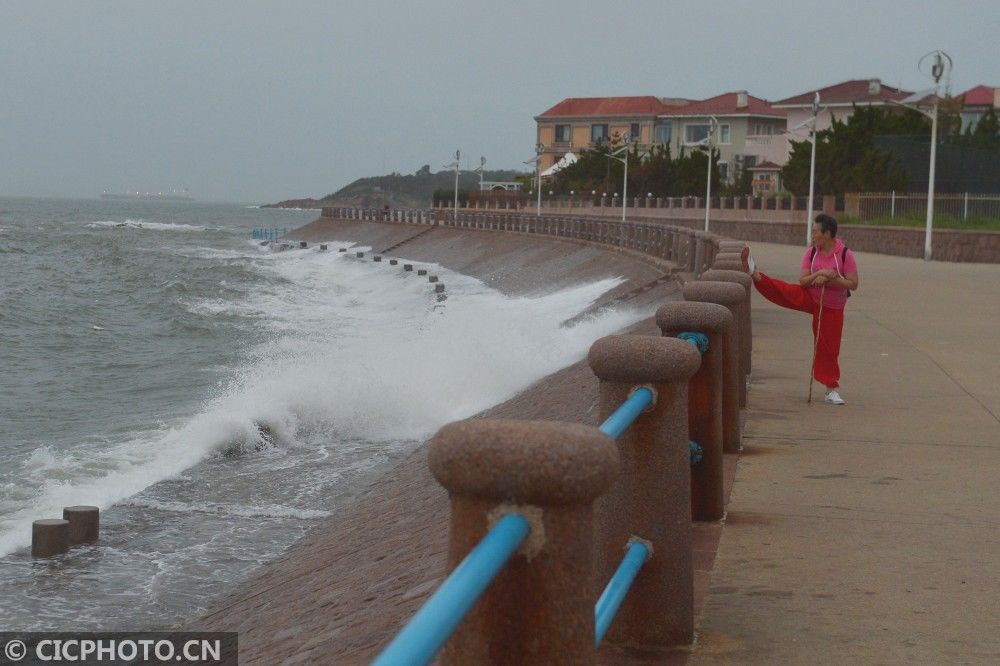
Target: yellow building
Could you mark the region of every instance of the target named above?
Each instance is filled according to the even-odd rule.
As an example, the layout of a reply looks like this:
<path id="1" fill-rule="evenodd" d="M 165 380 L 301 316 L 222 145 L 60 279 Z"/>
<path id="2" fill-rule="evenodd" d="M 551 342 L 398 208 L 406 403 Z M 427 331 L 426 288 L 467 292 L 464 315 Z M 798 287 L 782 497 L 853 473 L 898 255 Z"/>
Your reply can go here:
<path id="1" fill-rule="evenodd" d="M 626 136 L 637 142 L 640 152 L 654 144 L 669 145 L 674 157 L 699 145 L 706 137 L 713 117 L 719 122 L 713 145 L 719 152 L 719 168 L 724 181 L 732 182 L 744 168 L 768 161 L 783 163 L 788 155 L 785 133 L 787 110 L 774 108 L 768 101 L 750 95 L 745 91 L 735 91 L 699 101 L 677 98 L 661 98 L 652 96 L 628 97 L 567 98 L 535 118 L 537 125 L 537 141 L 542 147 L 540 166 L 543 173 L 567 153 L 589 148 L 599 141 L 619 142 Z"/>
<path id="2" fill-rule="evenodd" d="M 671 121 L 664 117 L 686 104 L 688 100 L 642 96 L 628 97 L 567 98 L 534 118 L 537 124 L 537 141 L 543 148 L 539 167 L 543 171 L 551 167 L 567 153 L 589 148 L 599 141 L 620 141 L 626 135 L 643 149 L 654 143 L 668 144 L 671 139 Z"/>

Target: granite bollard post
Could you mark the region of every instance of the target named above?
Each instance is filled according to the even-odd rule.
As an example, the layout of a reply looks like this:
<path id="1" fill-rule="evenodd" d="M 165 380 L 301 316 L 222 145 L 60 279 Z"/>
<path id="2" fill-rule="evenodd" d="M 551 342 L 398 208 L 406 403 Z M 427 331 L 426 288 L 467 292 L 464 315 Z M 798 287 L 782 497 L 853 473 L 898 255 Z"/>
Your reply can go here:
<path id="1" fill-rule="evenodd" d="M 448 567 L 453 570 L 489 530 L 491 524 L 508 513 L 519 512 L 530 522 L 529 536 L 475 604 L 440 653 L 440 663 L 448 665 L 500 663 L 593 664 L 596 659 L 594 605 L 596 599 L 588 582 L 593 579 L 593 500 L 608 489 L 618 470 L 618 454 L 614 441 L 594 427 L 547 421 L 477 420 L 454 422 L 441 429 L 428 444 L 429 469 L 448 491 L 451 501 Z"/>
<path id="2" fill-rule="evenodd" d="M 711 270 L 724 277 L 716 281 L 737 283 L 744 287 L 746 294 L 745 300 L 739 304 L 739 311 L 734 313 L 740 339 L 740 362 L 745 381 L 749 382 L 751 366 L 752 342 L 749 338 L 751 334 L 750 289 L 751 280 L 748 275 L 743 279 L 730 277 L 735 273 L 742 273 L 741 266 L 741 260 L 738 256 L 733 260 L 728 258 L 714 263 Z M 701 280 L 709 280 L 702 275 Z M 745 400 L 740 404 L 745 407 Z"/>
<path id="3" fill-rule="evenodd" d="M 719 242 L 719 252 L 734 252 L 739 253 L 746 245 L 746 241 L 727 239 L 721 239 Z"/>
<path id="4" fill-rule="evenodd" d="M 69 546 L 69 521 L 62 519 L 40 519 L 32 522 L 32 541 L 31 552 L 33 557 L 50 557 L 68 552 Z"/>
<path id="5" fill-rule="evenodd" d="M 588 353 L 588 363 L 600 381 L 599 416 L 603 420 L 615 411 L 638 385 L 650 385 L 657 393 L 656 403 L 617 439 L 622 469 L 617 481 L 595 504 L 595 591 L 600 591 L 612 577 L 631 538 L 636 537 L 650 542 L 652 555 L 640 571 L 605 639 L 610 643 L 631 647 L 664 647 L 690 644 L 693 638 L 693 577 L 690 467 L 687 414 L 687 385 L 702 361 L 695 347 L 679 339 L 650 336 L 613 335 L 596 340 Z"/>
<path id="6" fill-rule="evenodd" d="M 99 506 L 85 506 L 81 505 L 63 508 L 63 519 L 68 521 L 68 542 L 71 547 L 79 544 L 97 541 L 99 536 Z"/>
<path id="7" fill-rule="evenodd" d="M 711 268 L 722 270 L 733 270 L 742 271 L 742 261 L 739 253 L 734 251 L 722 251 L 716 255 Z"/>
<path id="8" fill-rule="evenodd" d="M 749 318 L 749 292 L 743 281 L 726 279 L 722 280 L 709 280 L 704 278 L 700 280 L 689 282 L 684 285 L 685 300 L 692 300 L 704 302 L 716 302 L 727 306 L 732 310 L 735 322 L 735 328 L 738 345 L 740 371 L 744 379 L 749 375 L 749 367 L 750 363 L 748 355 L 744 355 L 744 350 L 750 350 L 750 343 L 742 339 L 749 334 L 749 327 L 745 325 Z M 739 292 L 729 289 L 721 291 L 709 289 L 708 293 L 724 300 L 710 300 L 699 296 L 701 288 L 692 285 L 709 284 L 727 284 L 739 287 Z M 694 296 L 689 299 L 687 295 L 689 286 L 693 287 L 691 291 Z M 741 400 L 741 407 L 745 407 L 745 388 Z M 721 270 L 713 267 L 713 271 Z"/>
<path id="9" fill-rule="evenodd" d="M 727 307 L 733 316 L 734 324 L 731 329 L 731 334 L 727 336 L 728 344 L 724 347 L 723 370 L 723 443 L 725 453 L 739 452 L 741 439 L 740 409 L 746 405 L 746 389 L 745 376 L 741 367 L 740 344 L 740 330 L 737 324 L 739 313 L 739 304 L 744 298 L 744 289 L 737 284 L 721 282 L 698 281 L 685 284 L 682 290 L 685 300 L 694 302 L 715 303 Z"/>
<path id="10" fill-rule="evenodd" d="M 741 347 L 742 361 L 747 373 L 748 381 L 752 371 L 752 359 L 753 337 L 751 302 L 752 278 L 741 270 L 725 270 L 712 268 L 701 275 L 701 279 L 707 281 L 730 282 L 740 284 L 746 291 L 746 299 L 740 314 L 740 318 L 737 324 L 744 333 L 741 339 Z"/>
<path id="11" fill-rule="evenodd" d="M 688 420 L 689 438 L 702 446 L 703 459 L 691 467 L 691 485 L 692 519 L 702 521 L 720 520 L 724 513 L 724 460 L 722 408 L 723 385 L 722 370 L 726 341 L 734 324 L 732 314 L 726 306 L 710 303 L 675 301 L 664 304 L 657 310 L 656 321 L 664 336 L 675 337 L 683 332 L 697 332 L 707 336 L 709 343 L 708 350 L 702 354 L 701 365 L 688 384 Z"/>

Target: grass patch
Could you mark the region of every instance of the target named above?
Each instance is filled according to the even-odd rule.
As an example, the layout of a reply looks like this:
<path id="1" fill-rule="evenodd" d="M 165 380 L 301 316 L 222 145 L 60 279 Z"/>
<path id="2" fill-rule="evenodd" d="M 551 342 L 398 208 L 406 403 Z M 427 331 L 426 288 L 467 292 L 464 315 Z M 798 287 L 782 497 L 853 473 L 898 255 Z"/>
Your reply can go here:
<path id="1" fill-rule="evenodd" d="M 974 216 L 965 221 L 949 215 L 934 215 L 934 229 L 972 230 L 979 231 L 1000 231 L 1000 219 Z M 845 217 L 840 220 L 841 224 L 872 226 L 888 226 L 925 228 L 927 218 L 901 217 L 891 218 L 886 217 L 867 220 Z"/>

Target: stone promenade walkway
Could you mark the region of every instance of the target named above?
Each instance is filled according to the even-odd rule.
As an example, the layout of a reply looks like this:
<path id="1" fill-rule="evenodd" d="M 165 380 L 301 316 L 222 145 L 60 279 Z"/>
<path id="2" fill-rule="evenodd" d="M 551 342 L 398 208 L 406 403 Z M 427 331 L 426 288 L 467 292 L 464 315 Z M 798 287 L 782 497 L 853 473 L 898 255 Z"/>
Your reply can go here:
<path id="1" fill-rule="evenodd" d="M 814 388 L 814 404 L 806 404 L 811 341 L 807 315 L 778 308 L 754 293 L 754 361 L 745 443 L 699 631 L 699 643 L 690 660 L 695 664 L 1000 664 L 1000 265 L 954 264 L 858 253 L 862 284 L 848 304 L 841 358 L 843 407 L 824 405 L 822 387 Z M 777 278 L 796 279 L 803 249 L 781 245 L 752 244 L 760 268 Z"/>

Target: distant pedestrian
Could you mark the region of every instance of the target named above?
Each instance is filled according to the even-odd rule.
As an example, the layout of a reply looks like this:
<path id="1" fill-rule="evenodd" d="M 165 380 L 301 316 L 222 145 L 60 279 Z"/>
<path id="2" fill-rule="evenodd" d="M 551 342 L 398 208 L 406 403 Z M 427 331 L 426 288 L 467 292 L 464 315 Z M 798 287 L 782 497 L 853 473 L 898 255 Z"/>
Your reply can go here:
<path id="1" fill-rule="evenodd" d="M 843 326 L 844 309 L 851 292 L 859 287 L 859 271 L 853 254 L 837 237 L 837 222 L 831 215 L 819 214 L 815 219 L 812 229 L 812 243 L 803 256 L 799 284 L 792 284 L 771 277 L 757 270 L 748 248 L 744 248 L 741 254 L 744 271 L 751 275 L 756 290 L 770 301 L 782 307 L 811 313 L 815 354 L 811 371 L 812 377 L 826 386 L 825 402 L 836 405 L 846 404 L 838 391 L 840 375 L 838 360 Z"/>

